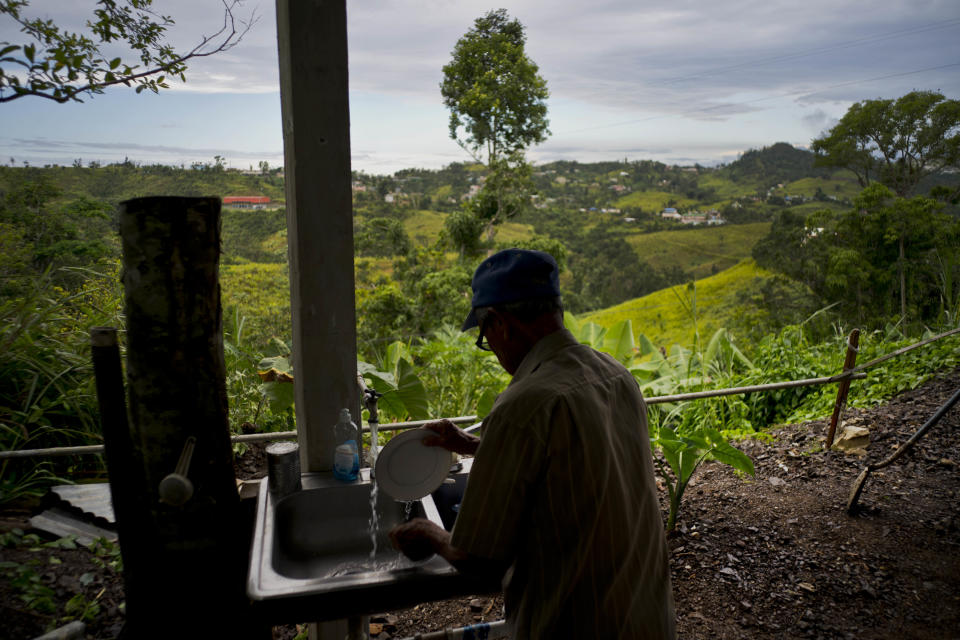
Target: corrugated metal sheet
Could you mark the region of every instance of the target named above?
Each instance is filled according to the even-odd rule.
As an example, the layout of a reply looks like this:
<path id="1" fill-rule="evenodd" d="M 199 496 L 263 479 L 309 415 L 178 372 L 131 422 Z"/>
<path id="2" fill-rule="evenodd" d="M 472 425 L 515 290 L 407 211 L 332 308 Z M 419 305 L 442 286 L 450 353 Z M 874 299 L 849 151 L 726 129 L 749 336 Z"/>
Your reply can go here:
<path id="1" fill-rule="evenodd" d="M 108 483 L 94 483 L 96 484 L 62 485 L 54 487 L 50 491 L 65 505 L 81 512 L 92 521 L 99 519 L 105 522 L 94 522 L 100 526 L 115 524 L 115 518 L 111 500 L 110 488 Z"/>

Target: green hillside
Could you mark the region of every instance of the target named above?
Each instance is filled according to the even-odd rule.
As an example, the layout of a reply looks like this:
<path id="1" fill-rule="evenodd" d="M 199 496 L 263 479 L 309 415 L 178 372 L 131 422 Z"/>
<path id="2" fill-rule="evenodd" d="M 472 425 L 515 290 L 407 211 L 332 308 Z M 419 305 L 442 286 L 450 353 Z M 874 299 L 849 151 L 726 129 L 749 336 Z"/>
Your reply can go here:
<path id="1" fill-rule="evenodd" d="M 46 168 L 26 167 L 0 167 L 0 190 L 9 189 L 28 181 L 44 181 L 59 190 L 58 197 L 65 199 L 87 197 L 113 204 L 132 198 L 163 195 L 188 196 L 267 196 L 275 203 L 282 204 L 285 198 L 283 178 L 278 169 L 266 174 L 245 174 L 207 164 L 196 165 L 192 168 L 173 167 L 162 165 L 138 165 L 130 162 L 103 166 L 54 166 Z"/>
<path id="2" fill-rule="evenodd" d="M 659 211 L 668 206 L 683 208 L 691 207 L 698 204 L 697 200 L 683 195 L 660 190 L 644 190 L 631 193 L 616 200 L 613 204 L 619 208 L 637 208 L 647 211 Z"/>
<path id="3" fill-rule="evenodd" d="M 423 246 L 431 245 L 438 240 L 448 214 L 444 212 L 420 209 L 415 211 L 404 220 L 404 227 L 411 240 Z M 507 222 L 497 228 L 496 241 L 503 243 L 522 241 L 530 238 L 534 233 L 533 226 L 519 222 Z"/>
<path id="4" fill-rule="evenodd" d="M 665 231 L 625 236 L 642 260 L 659 269 L 680 268 L 698 278 L 706 277 L 733 266 L 750 256 L 753 245 L 769 232 L 770 222 L 759 222 L 750 224 L 713 227 L 700 227 L 678 231 Z"/>
<path id="5" fill-rule="evenodd" d="M 738 299 L 741 294 L 756 290 L 762 281 L 772 275 L 758 267 L 753 260 L 744 260 L 731 268 L 709 277 L 695 281 L 695 285 L 678 285 L 602 310 L 580 316 L 581 320 L 594 322 L 604 327 L 610 327 L 623 320 L 630 319 L 636 337 L 642 333 L 652 340 L 654 344 L 668 348 L 673 344 L 692 345 L 695 330 L 692 310 L 694 299 L 696 304 L 696 327 L 703 339 L 708 339 L 718 328 L 732 328 L 736 323 L 744 308 Z"/>

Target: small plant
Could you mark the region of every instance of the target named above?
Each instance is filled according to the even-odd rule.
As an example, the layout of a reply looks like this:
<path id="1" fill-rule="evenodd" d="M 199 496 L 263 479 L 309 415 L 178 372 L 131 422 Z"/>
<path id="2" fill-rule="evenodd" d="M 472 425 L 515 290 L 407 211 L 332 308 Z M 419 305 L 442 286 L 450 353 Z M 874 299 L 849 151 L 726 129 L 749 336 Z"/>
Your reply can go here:
<path id="1" fill-rule="evenodd" d="M 31 559 L 28 563 L 24 564 L 8 561 L 0 562 L 0 569 L 18 594 L 26 609 L 48 614 L 55 613 L 57 608 L 54 591 L 42 583 L 41 575 L 35 569 L 40 563 L 40 559 Z"/>
<path id="2" fill-rule="evenodd" d="M 718 430 L 707 427 L 701 427 L 691 432 L 681 435 L 666 426 L 657 427 L 651 426 L 651 443 L 660 448 L 672 474 L 668 473 L 659 459 L 655 458 L 667 487 L 670 500 L 670 507 L 666 529 L 669 533 L 675 529 L 677 519 L 683 494 L 697 468 L 708 458 L 727 464 L 744 473 L 755 475 L 754 465 L 748 456 L 728 443 Z"/>
<path id="3" fill-rule="evenodd" d="M 64 607 L 64 611 L 66 615 L 61 618 L 61 622 L 69 622 L 73 620 L 80 620 L 87 623 L 93 622 L 100 613 L 100 607 L 99 600 L 106 591 L 102 588 L 99 592 L 92 600 L 87 598 L 84 593 L 77 593 L 67 601 Z M 85 586 L 89 585 L 92 581 L 92 575 L 87 573 L 80 576 L 80 582 Z M 88 580 L 85 582 L 85 576 Z"/>
<path id="4" fill-rule="evenodd" d="M 119 573 L 123 571 L 123 565 L 120 547 L 118 543 L 104 538 L 96 538 L 87 548 L 94 554 L 93 563 L 99 567 Z"/>

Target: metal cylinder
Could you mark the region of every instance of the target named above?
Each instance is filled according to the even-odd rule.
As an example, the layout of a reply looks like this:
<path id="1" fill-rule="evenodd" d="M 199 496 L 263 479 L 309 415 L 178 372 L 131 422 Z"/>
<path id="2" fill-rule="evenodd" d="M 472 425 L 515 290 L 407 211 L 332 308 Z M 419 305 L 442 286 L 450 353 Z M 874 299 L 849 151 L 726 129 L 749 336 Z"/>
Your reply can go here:
<path id="1" fill-rule="evenodd" d="M 271 496 L 276 500 L 301 489 L 301 481 L 299 447 L 297 443 L 289 442 L 276 442 L 266 447 L 268 475 L 268 485 Z"/>

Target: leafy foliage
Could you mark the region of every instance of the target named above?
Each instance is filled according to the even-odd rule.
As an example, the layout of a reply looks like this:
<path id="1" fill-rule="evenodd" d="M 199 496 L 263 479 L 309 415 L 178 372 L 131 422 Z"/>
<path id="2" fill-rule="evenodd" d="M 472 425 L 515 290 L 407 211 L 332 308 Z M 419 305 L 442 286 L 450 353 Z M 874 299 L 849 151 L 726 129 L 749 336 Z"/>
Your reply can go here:
<path id="1" fill-rule="evenodd" d="M 955 302 L 953 283 L 960 274 L 960 222 L 941 211 L 942 204 L 920 195 L 909 199 L 895 197 L 884 185 L 874 184 L 863 191 L 854 204 L 854 208 L 845 212 L 822 210 L 806 218 L 786 211 L 776 219 L 769 234 L 755 246 L 754 255 L 759 265 L 784 274 L 808 287 L 824 306 L 835 300 L 838 304 L 835 312 L 843 321 L 874 329 L 897 317 L 903 322 L 927 323 L 940 322 L 950 315 Z"/>
<path id="2" fill-rule="evenodd" d="M 707 459 L 713 459 L 728 465 L 743 473 L 755 475 L 753 462 L 744 453 L 730 445 L 718 430 L 707 427 L 702 427 L 682 435 L 667 427 L 652 427 L 651 443 L 659 448 L 672 473 L 672 478 L 661 465 L 661 473 L 667 483 L 670 505 L 666 529 L 671 532 L 675 527 L 684 491 L 697 468 Z"/>
<path id="3" fill-rule="evenodd" d="M 24 562 L 0 561 L 0 576 L 6 579 L 26 610 L 47 615 L 58 614 L 51 620 L 49 632 L 56 626 L 75 619 L 88 623 L 95 621 L 101 610 L 99 601 L 104 593 L 102 589 L 91 598 L 87 594 L 96 587 L 94 573 L 84 573 L 76 578 L 81 590 L 64 601 L 61 593 L 51 587 L 43 575 L 42 568 L 44 564 L 60 564 L 57 550 L 74 550 L 78 548 L 75 538 L 71 536 L 45 542 L 37 535 L 32 533 L 26 534 L 20 529 L 15 528 L 0 535 L 0 546 L 25 549 L 33 555 Z M 104 539 L 97 539 L 88 547 L 93 554 L 94 561 L 106 571 L 116 573 L 122 572 L 122 562 L 119 556 L 119 546 Z"/>
<path id="4" fill-rule="evenodd" d="M 71 293 L 54 284 L 53 274 L 49 272 L 38 278 L 18 298 L 0 298 L 0 445 L 5 450 L 93 444 L 101 442 L 99 415 L 89 354 L 89 328 L 93 326 L 124 326 L 119 311 L 119 291 L 117 274 L 116 270 L 106 274 L 84 271 L 84 285 Z M 95 458 L 61 458 L 43 462 L 9 459 L 0 462 L 0 501 L 10 500 L 22 494 L 35 492 L 48 482 L 66 475 L 97 471 L 100 464 Z"/>
<path id="5" fill-rule="evenodd" d="M 753 369 L 753 365 L 733 344 L 725 330 L 718 330 L 710 340 L 705 352 L 701 353 L 695 344 L 693 350 L 674 345 L 669 356 L 656 348 L 645 335 L 640 335 L 639 346 L 635 345 L 630 320 L 622 321 L 607 329 L 590 322 L 580 323 L 568 313 L 565 317 L 565 323 L 579 340 L 611 355 L 627 366 L 646 395 L 672 395 L 686 390 L 701 389 L 710 381 L 730 379 L 737 365 Z M 745 454 L 733 447 L 721 433 L 716 409 L 723 413 L 723 406 L 706 407 L 703 403 L 685 402 L 666 405 L 653 405 L 648 408 L 651 447 L 660 450 L 672 473 L 668 473 L 659 459 L 655 457 L 669 492 L 670 506 L 667 527 L 668 531 L 674 529 L 684 491 L 694 472 L 705 459 L 713 459 L 753 475 L 753 463 Z"/>
<path id="6" fill-rule="evenodd" d="M 518 20 L 511 20 L 504 9 L 489 12 L 475 21 L 474 26 L 456 43 L 451 60 L 443 69 L 444 78 L 441 87 L 444 103 L 451 112 L 449 124 L 450 137 L 474 153 L 486 146 L 487 162 L 492 170 L 503 153 L 509 154 L 544 140 L 547 134 L 546 101 L 549 95 L 545 80 L 539 75 L 537 65 L 527 57 L 524 48 L 526 38 L 523 27 Z M 460 128 L 467 134 L 464 141 L 459 136 Z"/>
<path id="7" fill-rule="evenodd" d="M 221 219 L 221 239 L 224 263 L 232 263 L 254 262 L 261 263 L 285 263 L 287 259 L 286 226 L 286 211 L 282 209 L 263 210 L 223 209 Z"/>
<path id="8" fill-rule="evenodd" d="M 865 100 L 852 105 L 838 123 L 824 136 L 813 141 L 813 149 L 818 154 L 817 165 L 832 167 L 843 167 L 855 173 L 862 188 L 877 180 L 902 198 L 911 194 L 926 175 L 960 167 L 960 101 L 947 99 L 937 91 L 914 91 L 895 100 L 887 99 Z"/>
<path id="9" fill-rule="evenodd" d="M 233 12 L 238 0 L 225 4 L 224 24 L 220 29 L 187 52 L 177 52 L 165 39 L 167 29 L 175 23 L 170 17 L 157 14 L 151 10 L 152 0 L 100 0 L 91 20 L 86 21 L 86 32 L 74 33 L 60 27 L 52 19 L 28 18 L 22 13 L 29 5 L 29 0 L 1 0 L 0 11 L 20 25 L 20 31 L 31 39 L 27 44 L 0 43 L 0 62 L 6 67 L 20 67 L 19 74 L 0 67 L 0 103 L 28 96 L 42 97 L 62 103 L 73 101 L 82 102 L 82 97 L 104 92 L 105 88 L 119 84 L 136 86 L 137 94 L 146 89 L 155 92 L 168 87 L 166 76 L 178 77 L 184 82 L 188 60 L 226 51 L 236 45 L 253 25 L 254 16 L 247 23 L 240 22 L 240 32 Z M 123 61 L 121 57 L 108 57 L 115 41 L 125 43 L 140 60 L 140 64 Z"/>

